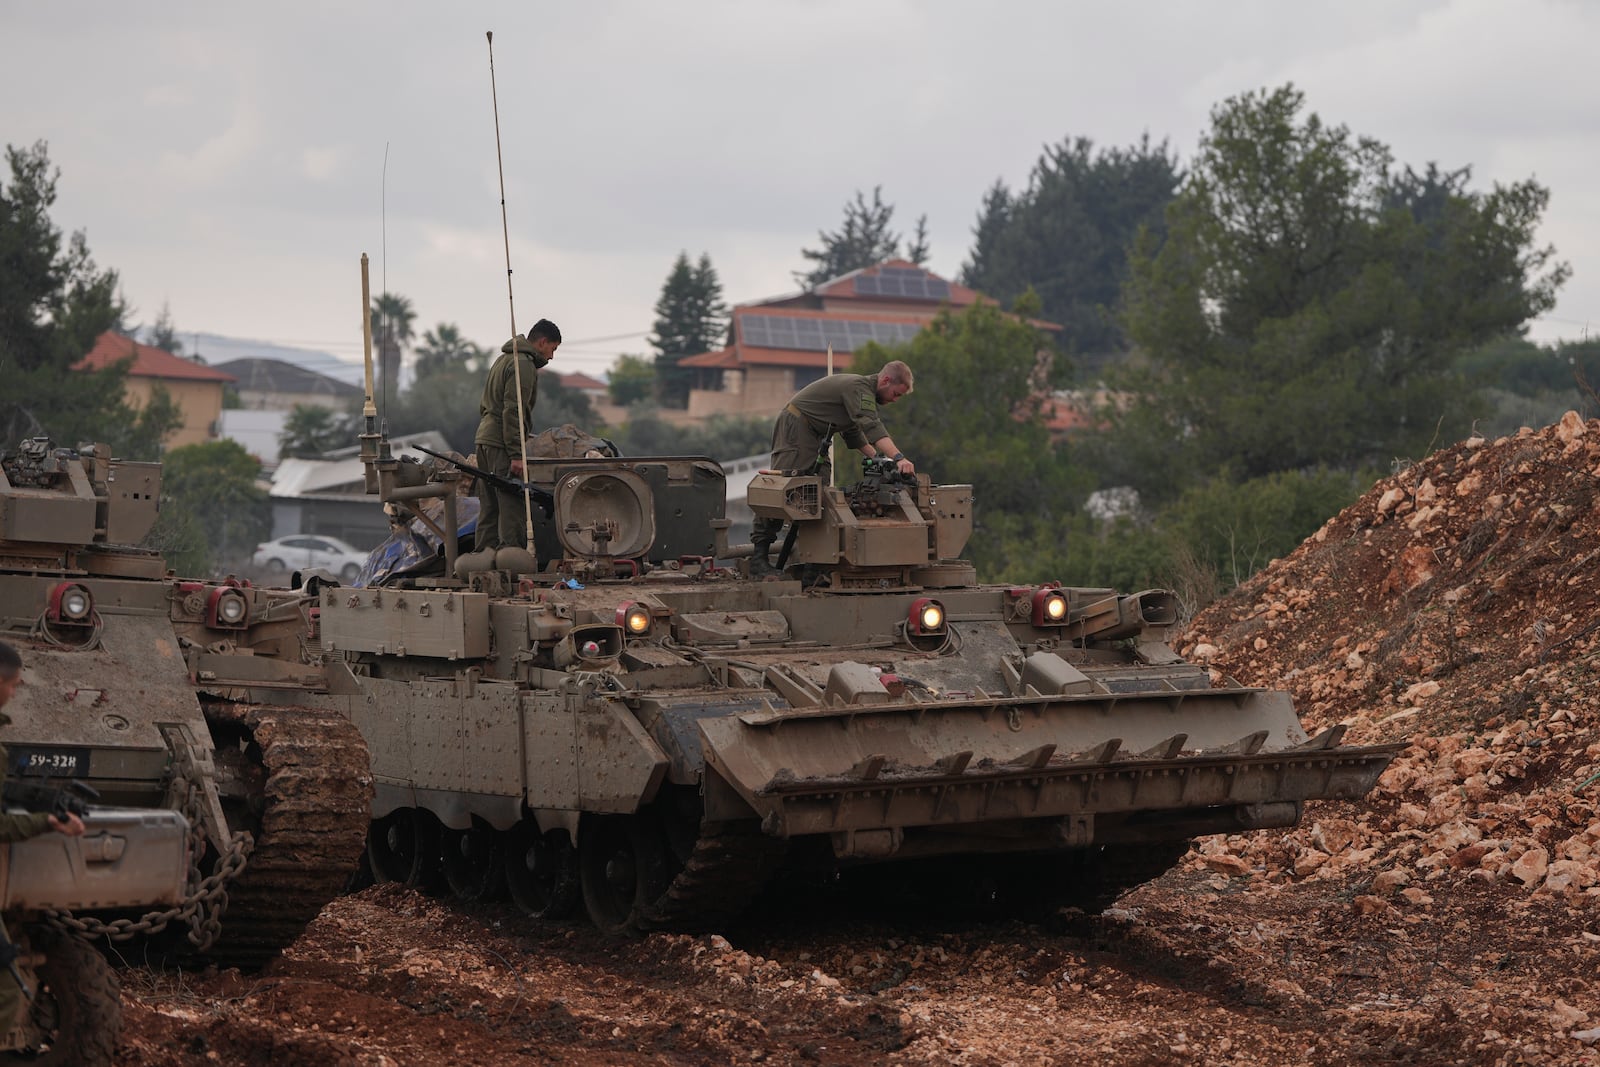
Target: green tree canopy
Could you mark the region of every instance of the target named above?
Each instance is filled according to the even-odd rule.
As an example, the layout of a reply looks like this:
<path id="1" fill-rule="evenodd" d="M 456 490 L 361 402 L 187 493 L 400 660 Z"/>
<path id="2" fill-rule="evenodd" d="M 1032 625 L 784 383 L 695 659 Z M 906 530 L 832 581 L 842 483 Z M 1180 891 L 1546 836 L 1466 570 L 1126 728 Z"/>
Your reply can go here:
<path id="1" fill-rule="evenodd" d="M 59 445 L 70 447 L 93 441 L 106 442 L 117 455 L 138 459 L 155 459 L 161 443 L 181 421 L 171 398 L 160 392 L 139 412 L 124 400 L 127 360 L 100 371 L 77 371 L 72 369 L 93 347 L 100 333 L 120 329 L 127 309 L 118 294 L 118 275 L 95 266 L 82 231 L 65 238 L 50 216 L 60 172 L 51 166 L 45 142 L 40 141 L 25 149 L 5 147 L 10 180 L 0 180 L 0 383 L 0 447 L 9 447 L 26 436 L 48 435 Z"/>
<path id="2" fill-rule="evenodd" d="M 356 437 L 360 432 L 360 417 L 355 411 L 339 412 L 318 404 L 295 404 L 278 437 L 279 455 L 285 457 L 318 459 L 328 452 L 349 447 L 356 442 Z"/>
<path id="3" fill-rule="evenodd" d="M 625 407 L 653 397 L 656 375 L 654 363 L 642 356 L 623 354 L 608 373 L 608 392 L 612 403 Z"/>
<path id="4" fill-rule="evenodd" d="M 666 281 L 655 307 L 656 320 L 650 342 L 657 352 L 655 361 L 657 397 L 665 407 L 686 408 L 691 379 L 690 371 L 677 367 L 683 357 L 707 352 L 720 344 L 727 331 L 729 311 L 724 300 L 720 281 L 707 252 L 692 266 L 686 252 L 680 252 Z"/>
<path id="5" fill-rule="evenodd" d="M 1110 484 L 1134 484 L 1154 504 L 1226 468 L 1240 481 L 1323 465 L 1343 472 L 1387 464 L 1394 456 L 1418 456 L 1438 434 L 1447 441 L 1469 429 L 1471 387 L 1458 365 L 1463 353 L 1547 310 L 1568 270 L 1533 241 L 1548 192 L 1531 179 L 1477 194 L 1466 189 L 1467 171 L 1392 172 L 1387 147 L 1303 113 L 1303 94 L 1287 86 L 1232 98 L 1215 109 L 1191 173 L 1168 214 L 1168 235 L 1146 234 L 1135 251 L 1127 297 L 1129 331 L 1147 363 L 1120 381 L 1128 403 L 1104 413 L 1115 429 L 1098 458 Z"/>
<path id="6" fill-rule="evenodd" d="M 173 321 L 169 304 L 164 302 L 155 322 L 148 329 L 145 343 L 177 356 L 183 356 L 184 348 Z M 199 360 L 198 354 L 195 358 Z"/>
<path id="7" fill-rule="evenodd" d="M 219 440 L 174 448 L 163 457 L 162 512 L 148 542 L 167 554 L 169 564 L 180 568 L 180 573 L 204 574 L 220 565 L 232 567 L 254 550 L 270 529 L 270 503 L 266 492 L 257 483 L 261 464 L 233 440 Z"/>
<path id="8" fill-rule="evenodd" d="M 374 298 L 371 310 L 371 329 L 373 342 L 378 351 L 379 389 L 380 396 L 391 397 L 397 395 L 400 370 L 404 351 L 414 337 L 414 325 L 416 314 L 410 299 L 401 295 L 385 292 Z"/>
<path id="9" fill-rule="evenodd" d="M 717 415 L 694 425 L 679 425 L 666 422 L 653 412 L 645 411 L 633 417 L 624 425 L 608 432 L 609 439 L 627 456 L 698 455 L 721 461 L 740 458 L 769 450 L 772 428 L 771 419 L 743 419 Z"/>
<path id="10" fill-rule="evenodd" d="M 490 363 L 489 350 L 463 337 L 458 324 L 441 322 L 434 329 L 424 332 L 421 345 L 416 350 L 416 372 L 419 379 L 460 363 L 476 373 L 485 373 Z"/>
<path id="11" fill-rule="evenodd" d="M 1042 317 L 1063 326 L 1058 342 L 1066 352 L 1095 368 L 1128 347 L 1117 316 L 1122 284 L 1128 277 L 1128 252 L 1141 227 L 1161 234 L 1164 208 L 1172 201 L 1182 175 L 1165 142 L 1153 146 L 1147 135 L 1131 147 L 1098 150 L 1088 138 L 1070 138 L 1047 148 L 1034 167 L 1027 187 L 1014 195 L 999 181 L 987 191 L 973 231 L 974 243 L 962 275 L 964 283 L 1008 305 L 1031 288 L 1040 296 Z"/>
<path id="12" fill-rule="evenodd" d="M 900 245 L 900 236 L 890 230 L 894 207 L 881 201 L 881 185 L 874 188 L 872 203 L 868 203 L 861 191 L 857 190 L 854 200 L 845 202 L 843 223 L 836 232 L 819 231 L 820 248 L 801 250 L 802 256 L 813 263 L 812 269 L 794 272 L 795 282 L 808 289 L 848 272 L 867 267 L 896 256 Z M 919 220 L 912 251 L 927 257 L 926 216 Z"/>

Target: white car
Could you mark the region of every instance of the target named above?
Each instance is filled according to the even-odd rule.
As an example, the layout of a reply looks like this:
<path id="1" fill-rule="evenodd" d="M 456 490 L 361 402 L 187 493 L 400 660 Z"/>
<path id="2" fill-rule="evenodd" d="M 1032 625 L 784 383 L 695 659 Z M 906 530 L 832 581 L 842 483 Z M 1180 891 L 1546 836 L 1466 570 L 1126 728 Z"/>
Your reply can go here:
<path id="1" fill-rule="evenodd" d="M 291 570 L 325 569 L 347 583 L 355 579 L 366 561 L 368 554 L 339 539 L 324 535 L 292 535 L 263 543 L 257 546 L 252 558 L 253 564 L 275 575 Z"/>

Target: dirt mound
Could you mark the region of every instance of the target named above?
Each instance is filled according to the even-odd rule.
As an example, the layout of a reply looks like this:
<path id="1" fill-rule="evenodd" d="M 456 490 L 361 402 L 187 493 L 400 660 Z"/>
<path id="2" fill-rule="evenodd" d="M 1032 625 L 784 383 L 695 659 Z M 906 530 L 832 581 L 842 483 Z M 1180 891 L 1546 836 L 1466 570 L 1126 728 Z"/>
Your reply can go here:
<path id="1" fill-rule="evenodd" d="M 1358 815 L 1281 837 L 1209 842 L 1211 852 L 1296 848 L 1285 877 L 1301 877 L 1381 843 L 1390 862 L 1376 890 L 1420 894 L 1419 884 L 1452 876 L 1516 884 L 1579 902 L 1600 882 L 1600 827 L 1594 799 L 1600 749 L 1600 688 L 1596 688 L 1600 536 L 1600 421 L 1586 423 L 1571 412 L 1557 425 L 1492 442 L 1471 438 L 1383 481 L 1297 549 L 1195 619 L 1178 650 L 1249 683 L 1286 688 L 1310 730 L 1345 722 L 1352 740 L 1413 742 L 1381 781 L 1372 806 Z"/>

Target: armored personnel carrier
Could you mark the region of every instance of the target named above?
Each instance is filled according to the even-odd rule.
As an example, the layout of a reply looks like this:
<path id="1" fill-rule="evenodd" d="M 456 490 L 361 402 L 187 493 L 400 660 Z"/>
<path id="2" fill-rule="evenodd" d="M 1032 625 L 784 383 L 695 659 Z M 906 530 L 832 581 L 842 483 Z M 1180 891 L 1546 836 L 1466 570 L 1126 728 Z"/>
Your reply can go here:
<path id="1" fill-rule="evenodd" d="M 155 911 L 97 908 L 92 912 L 50 909 L 55 927 L 86 936 L 163 937 L 163 948 L 202 952 L 217 962 L 257 966 L 288 944 L 327 901 L 342 891 L 362 852 L 371 784 L 364 743 L 345 718 L 296 703 L 296 695 L 323 687 L 322 671 L 304 649 L 312 607 L 306 593 L 258 589 L 242 582 L 174 578 L 158 553 L 136 548 L 158 516 L 160 465 L 113 460 L 102 445 L 71 452 L 38 437 L 0 456 L 0 636 L 23 651 L 25 680 L 9 708 L 10 776 L 21 779 L 79 780 L 97 790 L 106 805 L 179 811 L 192 826 L 187 886 L 178 899 Z M 250 702 L 236 684 L 248 679 Z"/>
<path id="2" fill-rule="evenodd" d="M 1343 745 L 1341 727 L 1308 738 L 1286 693 L 1242 686 L 1180 659 L 1164 641 L 1178 608 L 1168 592 L 984 584 L 960 555 L 972 529 L 972 491 L 869 462 L 859 485 L 843 490 L 808 476 L 761 473 L 748 489 L 755 514 L 788 519 L 784 580 L 752 581 L 728 539 L 723 472 L 703 457 L 532 459 L 529 493 L 548 508 L 534 536 L 541 567 L 527 574 L 490 569 L 454 578 L 460 472 L 392 459 L 372 433 L 363 438 L 369 490 L 407 516 L 432 511 L 438 562 L 367 588 L 323 587 L 306 651 L 327 672 L 324 692 L 294 694 L 294 703 L 352 721 L 369 745 L 376 791 L 366 853 L 376 878 L 447 887 L 470 900 L 505 890 L 528 915 L 555 918 L 582 907 L 603 930 L 706 927 L 736 914 L 780 871 L 904 870 L 956 897 L 1033 910 L 1071 904 L 1095 910 L 1177 862 L 1195 836 L 1297 824 L 1306 799 L 1363 796 L 1398 749 Z M 266 703 L 273 691 L 208 659 L 216 684 Z"/>

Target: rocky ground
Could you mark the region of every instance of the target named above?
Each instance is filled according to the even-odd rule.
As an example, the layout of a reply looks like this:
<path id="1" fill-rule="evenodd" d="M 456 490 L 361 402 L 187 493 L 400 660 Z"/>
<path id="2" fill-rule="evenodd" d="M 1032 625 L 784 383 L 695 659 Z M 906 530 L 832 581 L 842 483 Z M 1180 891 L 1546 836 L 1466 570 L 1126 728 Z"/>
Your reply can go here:
<path id="1" fill-rule="evenodd" d="M 742 933 L 607 941 L 583 924 L 534 927 L 505 909 L 464 910 L 388 885 L 333 902 L 293 949 L 261 975 L 124 972 L 126 1025 L 118 1060 L 126 1065 L 815 1063 L 832 1064 L 1244 1063 L 1600 1064 L 1600 689 L 1600 568 L 1600 424 L 1570 415 L 1556 426 L 1503 439 L 1463 441 L 1383 481 L 1299 548 L 1195 619 L 1176 643 L 1182 652 L 1244 682 L 1290 689 L 1310 730 L 1345 722 L 1351 741 L 1409 743 L 1371 797 L 1358 804 L 1315 804 L 1299 829 L 1206 839 L 1174 870 L 1096 918 L 1066 913 L 1049 924 L 943 925 L 842 912 L 833 902 L 777 901 Z"/>

